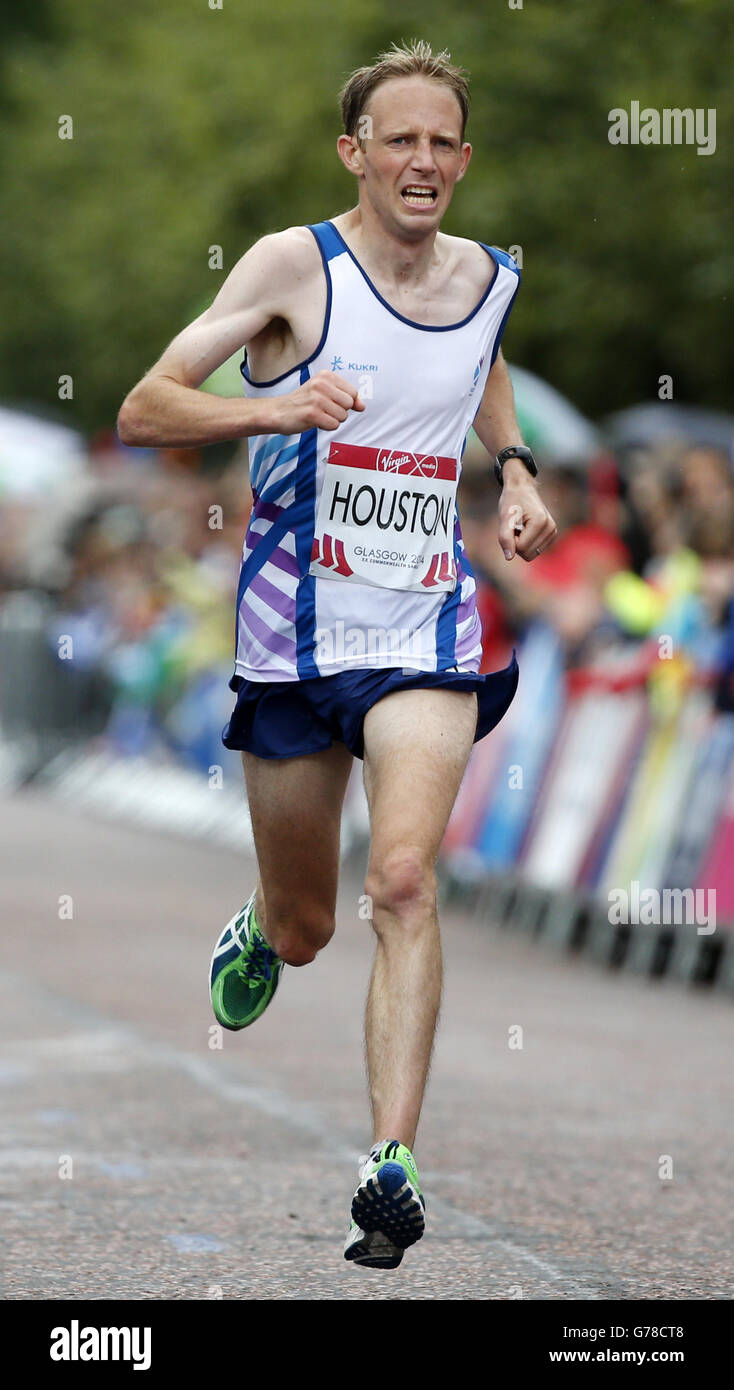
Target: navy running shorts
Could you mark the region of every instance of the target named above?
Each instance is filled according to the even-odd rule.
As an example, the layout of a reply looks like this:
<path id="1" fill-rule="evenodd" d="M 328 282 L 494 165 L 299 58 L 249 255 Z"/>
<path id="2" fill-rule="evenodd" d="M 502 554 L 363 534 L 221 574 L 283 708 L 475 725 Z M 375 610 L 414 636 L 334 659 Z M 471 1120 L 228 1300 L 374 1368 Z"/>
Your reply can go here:
<path id="1" fill-rule="evenodd" d="M 515 696 L 519 675 L 515 649 L 508 667 L 485 675 L 458 672 L 455 668 L 437 672 L 407 672 L 405 668 L 361 668 L 328 676 L 281 682 L 256 682 L 235 674 L 228 685 L 238 694 L 234 711 L 222 734 L 222 742 L 228 749 L 248 751 L 264 759 L 287 758 L 324 750 L 335 741 L 343 742 L 356 758 L 364 757 L 363 724 L 367 712 L 378 700 L 398 689 L 439 688 L 476 691 L 478 698 L 478 718 L 474 741 L 481 739 L 500 722 Z"/>

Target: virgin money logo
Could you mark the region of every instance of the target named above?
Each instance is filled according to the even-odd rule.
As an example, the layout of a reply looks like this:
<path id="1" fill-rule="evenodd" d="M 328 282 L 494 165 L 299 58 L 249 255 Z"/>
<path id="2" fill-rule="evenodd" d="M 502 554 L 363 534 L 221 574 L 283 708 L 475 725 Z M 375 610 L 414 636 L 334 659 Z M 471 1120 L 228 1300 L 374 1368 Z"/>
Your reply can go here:
<path id="1" fill-rule="evenodd" d="M 378 452 L 376 463 L 377 470 L 387 472 L 411 474 L 429 478 L 437 477 L 439 467 L 437 456 L 423 456 L 405 452 L 383 450 Z"/>

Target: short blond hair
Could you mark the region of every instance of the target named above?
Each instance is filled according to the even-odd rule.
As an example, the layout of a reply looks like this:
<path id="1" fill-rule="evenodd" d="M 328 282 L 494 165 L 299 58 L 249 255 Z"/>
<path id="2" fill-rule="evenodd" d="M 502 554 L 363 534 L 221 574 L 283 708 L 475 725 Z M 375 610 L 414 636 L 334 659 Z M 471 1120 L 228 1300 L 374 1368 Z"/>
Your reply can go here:
<path id="1" fill-rule="evenodd" d="M 371 95 L 379 84 L 390 78 L 417 75 L 429 77 L 446 85 L 454 92 L 461 110 L 461 138 L 463 142 L 469 111 L 469 90 L 466 71 L 452 63 L 450 54 L 446 49 L 435 55 L 429 44 L 422 40 L 412 40 L 406 44 L 398 45 L 394 43 L 389 51 L 382 53 L 372 65 L 359 68 L 350 75 L 339 93 L 340 105 L 345 134 L 353 137 L 357 135 L 360 119 Z"/>

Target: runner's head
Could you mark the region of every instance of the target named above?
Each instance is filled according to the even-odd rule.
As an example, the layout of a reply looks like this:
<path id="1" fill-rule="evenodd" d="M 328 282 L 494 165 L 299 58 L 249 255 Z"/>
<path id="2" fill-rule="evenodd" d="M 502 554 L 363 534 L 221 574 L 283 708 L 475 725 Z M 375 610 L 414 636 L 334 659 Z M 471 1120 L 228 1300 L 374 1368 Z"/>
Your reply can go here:
<path id="1" fill-rule="evenodd" d="M 428 43 L 415 41 L 382 54 L 372 66 L 360 68 L 350 76 L 339 95 L 345 132 L 337 142 L 341 159 L 360 181 L 360 203 L 367 199 L 381 220 L 400 236 L 418 240 L 436 231 L 452 197 L 454 184 L 463 177 L 472 149 L 463 139 L 468 111 L 468 87 L 463 70 L 452 64 L 447 51 L 434 55 Z"/>

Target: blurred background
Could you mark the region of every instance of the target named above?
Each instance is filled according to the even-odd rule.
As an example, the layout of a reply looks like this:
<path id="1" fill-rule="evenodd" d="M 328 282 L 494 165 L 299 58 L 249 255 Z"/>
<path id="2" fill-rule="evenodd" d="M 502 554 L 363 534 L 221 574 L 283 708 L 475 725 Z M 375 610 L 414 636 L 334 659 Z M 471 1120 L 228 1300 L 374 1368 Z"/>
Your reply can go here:
<path id="1" fill-rule="evenodd" d="M 336 155 L 338 89 L 348 73 L 397 40 L 422 36 L 470 70 L 472 163 L 444 227 L 513 250 L 522 261 L 523 286 L 504 341 L 524 434 L 541 463 L 542 493 L 560 528 L 556 546 L 532 565 L 505 562 L 496 540 L 496 487 L 479 440 L 468 437 L 460 501 L 464 534 L 479 586 L 486 672 L 504 665 L 516 646 L 522 671 L 519 695 L 499 730 L 475 749 L 444 847 L 447 886 L 496 905 L 506 921 L 658 974 L 670 967 L 698 980 L 733 979 L 724 947 L 734 916 L 734 543 L 730 202 L 734 92 L 724 54 L 731 20 L 726 0 L 583 0 L 540 5 L 403 3 L 399 10 L 378 0 L 302 6 L 292 0 L 208 8 L 203 0 L 131 0 L 108 11 L 89 1 L 38 0 L 32 9 L 5 7 L 0 82 L 0 157 L 6 214 L 0 256 L 6 308 L 0 323 L 0 779 L 8 794 L 31 783 L 105 811 L 241 845 L 248 833 L 238 757 L 221 747 L 220 730 L 230 714 L 236 580 L 250 503 L 246 444 L 191 451 L 125 449 L 115 437 L 115 417 L 123 397 L 181 327 L 204 309 L 239 256 L 264 232 L 336 215 L 354 203 L 354 190 Z M 720 933 L 655 929 L 634 938 L 607 922 L 607 893 L 636 881 L 649 888 L 715 888 Z M 644 106 L 716 110 L 718 144 L 709 156 L 690 145 L 610 146 L 607 113 L 637 100 Z M 345 816 L 345 849 L 364 838 L 364 808 L 356 776 Z M 237 359 L 204 386 L 224 395 L 240 391 Z M 221 797 L 208 794 L 221 768 Z"/>

